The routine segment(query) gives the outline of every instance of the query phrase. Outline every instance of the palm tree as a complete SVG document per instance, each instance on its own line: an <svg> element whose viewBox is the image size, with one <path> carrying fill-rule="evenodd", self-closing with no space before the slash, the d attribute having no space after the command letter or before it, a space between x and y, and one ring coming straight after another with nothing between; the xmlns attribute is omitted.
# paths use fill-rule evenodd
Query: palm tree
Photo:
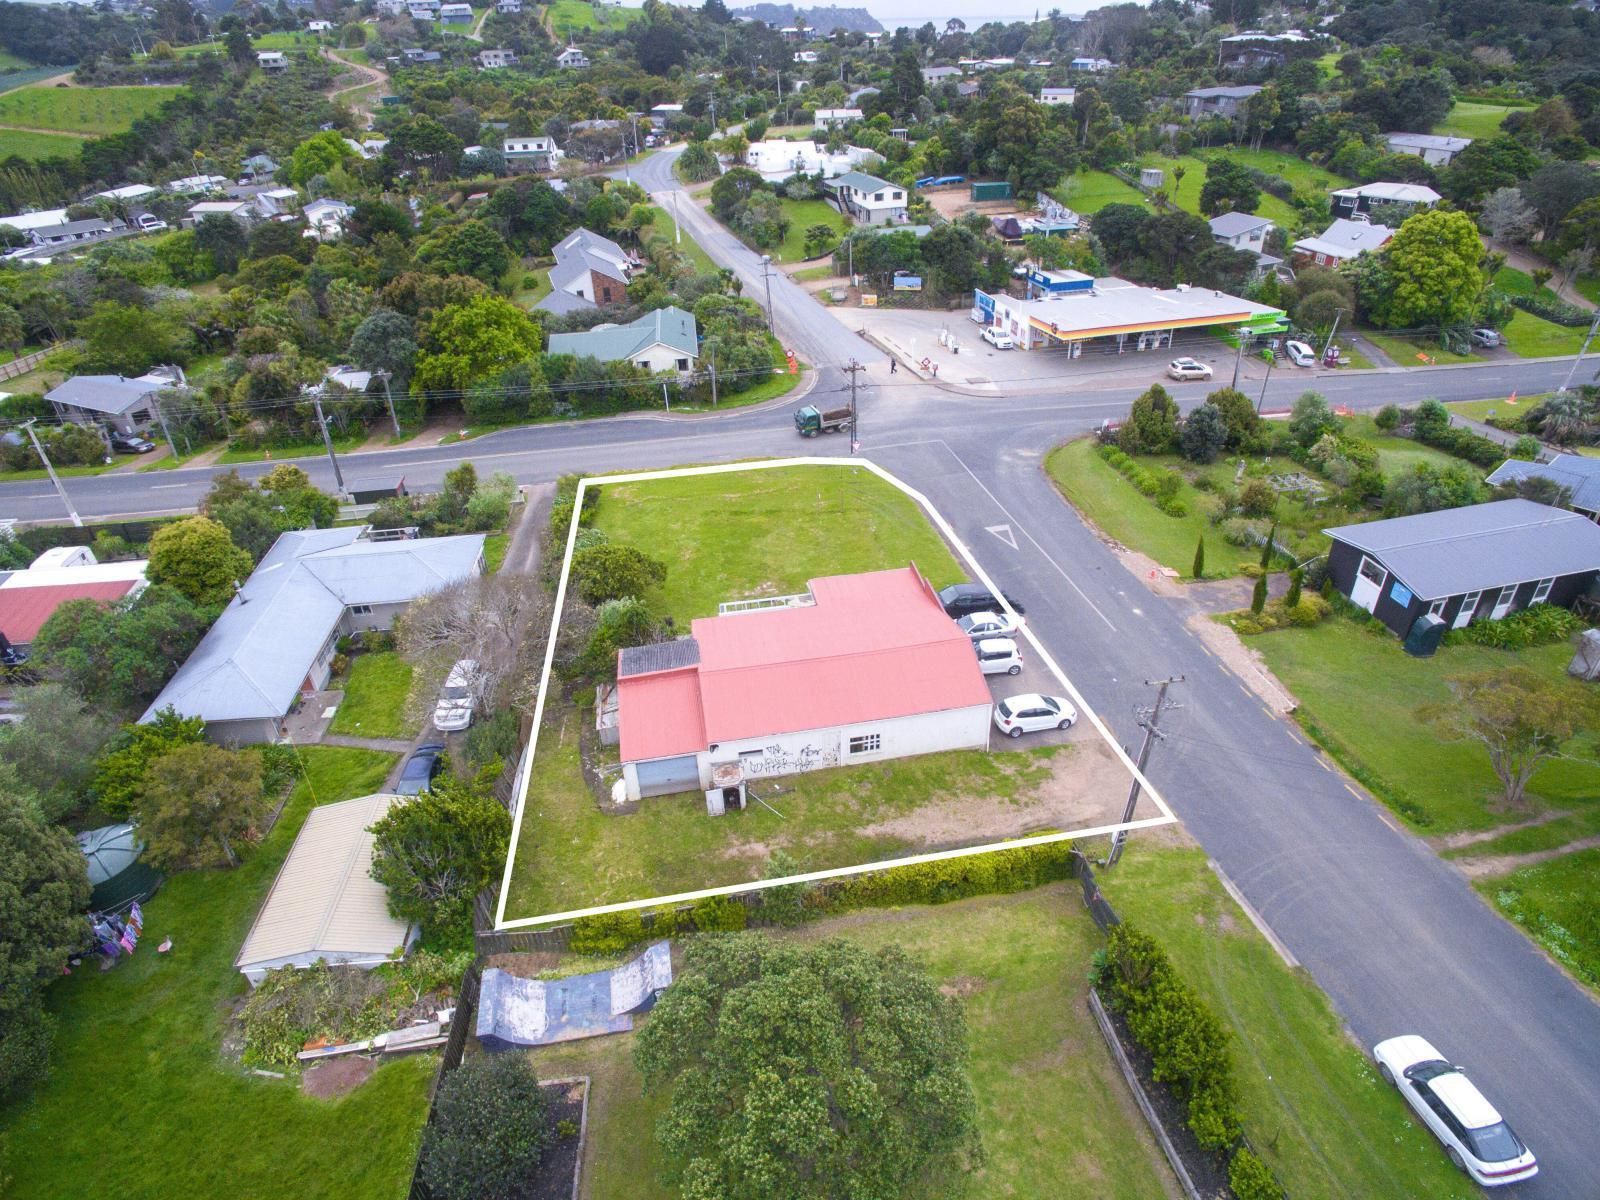
<svg viewBox="0 0 1600 1200"><path fill-rule="evenodd" d="M1172 169L1172 173L1174 180L1173 195L1175 197L1181 188L1181 183L1188 169L1183 164L1177 164Z"/></svg>

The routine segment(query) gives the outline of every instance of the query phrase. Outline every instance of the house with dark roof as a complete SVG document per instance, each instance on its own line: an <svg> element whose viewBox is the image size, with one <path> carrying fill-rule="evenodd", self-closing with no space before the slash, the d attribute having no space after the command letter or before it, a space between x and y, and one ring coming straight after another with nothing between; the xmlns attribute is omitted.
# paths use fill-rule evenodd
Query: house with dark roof
<svg viewBox="0 0 1600 1200"><path fill-rule="evenodd" d="M25 235L33 246L54 248L79 243L97 241L127 229L127 224L118 217L110 221L97 218L90 218L30 229Z"/></svg>
<svg viewBox="0 0 1600 1200"><path fill-rule="evenodd" d="M1519 498L1324 530L1333 541L1328 556L1329 576L1337 590L1405 638L1420 617L1430 613L1454 629L1485 619L1499 619L1534 604L1547 603L1568 607L1600 577L1600 525L1577 513Z"/></svg>
<svg viewBox="0 0 1600 1200"><path fill-rule="evenodd" d="M1459 153L1472 143L1472 138L1443 135L1395 132L1383 134L1389 153L1415 155L1430 165L1442 167L1448 166Z"/></svg>
<svg viewBox="0 0 1600 1200"><path fill-rule="evenodd" d="M722 615L693 620L689 638L620 651L618 663L619 750L629 799L691 791L706 791L714 812L726 798L737 802L746 781L941 751L988 748L992 699L968 639L943 610L936 594L913 564L901 569L813 579L804 594L724 605Z"/></svg>
<svg viewBox="0 0 1600 1200"><path fill-rule="evenodd" d="M1600 522L1600 458L1565 453L1556 455L1549 463L1508 460L1487 477L1487 482L1493 486L1533 478L1545 479L1561 488L1565 495L1564 506L1592 521Z"/></svg>
<svg viewBox="0 0 1600 1200"><path fill-rule="evenodd" d="M140 377L128 379L118 375L73 376L44 394L61 420L126 433L143 433L156 420L155 407L157 395L164 390L182 387L186 382L182 369L175 366L157 367Z"/></svg>
<svg viewBox="0 0 1600 1200"><path fill-rule="evenodd" d="M850 171L835 178L824 180L823 187L834 196L842 212L861 224L884 224L905 219L907 204L907 194L904 188L872 175L858 171Z"/></svg>
<svg viewBox="0 0 1600 1200"><path fill-rule="evenodd" d="M1374 204L1389 204L1401 206L1409 211L1431 208L1441 200L1441 195L1435 190L1424 185L1405 183L1375 182L1354 187L1335 190L1330 193L1330 204L1333 218L1354 218L1368 213Z"/></svg>
<svg viewBox="0 0 1600 1200"><path fill-rule="evenodd" d="M259 743L276 739L280 724L302 694L319 690L327 684L338 638L349 634L390 628L396 617L420 597L482 573L484 534L418 539L374 540L367 526L283 533L140 720L147 723L169 705L181 715L202 717L208 738L221 743Z"/></svg>
<svg viewBox="0 0 1600 1200"><path fill-rule="evenodd" d="M1200 88L1184 92L1182 99L1186 115L1193 121L1214 116L1230 120L1243 116L1245 105L1250 98L1263 90L1260 85Z"/></svg>
<svg viewBox="0 0 1600 1200"><path fill-rule="evenodd" d="M594 358L602 362L626 361L654 373L672 372L685 373L694 370L698 354L698 333L694 315L675 306L666 306L625 324L602 324L585 332L551 334L547 352Z"/></svg>

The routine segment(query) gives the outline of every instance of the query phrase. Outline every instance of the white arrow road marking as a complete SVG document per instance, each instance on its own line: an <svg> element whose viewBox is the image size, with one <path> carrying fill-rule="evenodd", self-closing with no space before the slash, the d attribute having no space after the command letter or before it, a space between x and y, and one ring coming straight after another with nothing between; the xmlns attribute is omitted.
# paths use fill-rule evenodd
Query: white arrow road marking
<svg viewBox="0 0 1600 1200"><path fill-rule="evenodd" d="M985 527L987 532L992 534L1015 550L1018 546L1009 523L993 526Z"/></svg>

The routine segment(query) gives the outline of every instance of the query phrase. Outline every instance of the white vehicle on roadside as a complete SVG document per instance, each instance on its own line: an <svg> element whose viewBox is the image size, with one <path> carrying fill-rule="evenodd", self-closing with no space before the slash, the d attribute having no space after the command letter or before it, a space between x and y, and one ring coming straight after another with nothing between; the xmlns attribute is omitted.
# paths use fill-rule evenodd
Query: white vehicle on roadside
<svg viewBox="0 0 1600 1200"><path fill-rule="evenodd" d="M1170 362L1167 371L1168 376L1175 380L1211 380L1213 373L1212 368L1190 357L1181 357Z"/></svg>
<svg viewBox="0 0 1600 1200"><path fill-rule="evenodd" d="M1284 343L1285 353L1295 365L1303 367L1314 367L1317 363L1317 356L1310 346L1300 341L1290 340Z"/></svg>
<svg viewBox="0 0 1600 1200"><path fill-rule="evenodd" d="M1475 1182L1488 1188L1528 1180L1538 1174L1537 1159L1459 1067L1449 1063L1424 1037L1405 1035L1379 1042L1373 1052L1383 1079L1394 1085L1423 1122L1444 1145L1452 1162Z"/></svg>
<svg viewBox="0 0 1600 1200"><path fill-rule="evenodd" d="M476 707L478 680L478 664L475 660L465 659L459 661L452 667L437 703L433 719L434 727L443 732L464 730L471 725Z"/></svg>
<svg viewBox="0 0 1600 1200"><path fill-rule="evenodd" d="M1019 648L1013 639L996 637L976 641L974 645L981 671L984 675L1007 674L1014 676L1020 674L1023 666Z"/></svg>
<svg viewBox="0 0 1600 1200"><path fill-rule="evenodd" d="M982 333L982 339L998 350L1009 350L1014 348L1014 344L1009 334L994 326L986 326Z"/></svg>
<svg viewBox="0 0 1600 1200"><path fill-rule="evenodd" d="M1001 700L994 706L993 719L996 727L1012 738L1019 738L1023 733L1055 729L1066 730L1076 723L1078 715L1074 706L1064 698L1033 693L1017 695Z"/></svg>

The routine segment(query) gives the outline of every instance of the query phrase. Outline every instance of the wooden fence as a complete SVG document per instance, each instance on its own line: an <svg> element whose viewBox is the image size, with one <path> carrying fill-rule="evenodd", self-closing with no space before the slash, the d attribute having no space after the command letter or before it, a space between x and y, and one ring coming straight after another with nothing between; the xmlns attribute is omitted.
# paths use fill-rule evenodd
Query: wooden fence
<svg viewBox="0 0 1600 1200"><path fill-rule="evenodd" d="M0 381L12 379L31 372L49 356L64 348L63 344L58 344L27 354L0 365Z"/></svg>

